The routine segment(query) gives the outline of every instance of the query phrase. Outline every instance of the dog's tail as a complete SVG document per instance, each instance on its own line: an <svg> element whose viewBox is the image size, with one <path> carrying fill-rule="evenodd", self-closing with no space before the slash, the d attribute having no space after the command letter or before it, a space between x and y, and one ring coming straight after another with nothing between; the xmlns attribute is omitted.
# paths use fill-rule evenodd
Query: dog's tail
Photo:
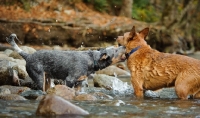
<svg viewBox="0 0 200 118"><path fill-rule="evenodd" d="M21 43L17 37L15 33L14 35L13 32L9 37L8 39L6 36L6 41L11 45L13 49L19 53L24 59L26 59L28 55L28 53L26 53L21 49L19 48L14 39L16 38L20 43Z"/></svg>

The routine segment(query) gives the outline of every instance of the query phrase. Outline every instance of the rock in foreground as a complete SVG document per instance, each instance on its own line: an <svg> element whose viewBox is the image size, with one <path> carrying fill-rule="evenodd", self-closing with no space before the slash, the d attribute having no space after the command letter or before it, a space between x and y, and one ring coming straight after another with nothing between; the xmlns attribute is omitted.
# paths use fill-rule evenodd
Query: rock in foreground
<svg viewBox="0 0 200 118"><path fill-rule="evenodd" d="M45 116L54 115L58 115L69 114L84 115L88 115L89 113L81 108L62 98L58 96L54 95L46 95L41 101L37 109L36 114L39 115L47 115Z"/></svg>

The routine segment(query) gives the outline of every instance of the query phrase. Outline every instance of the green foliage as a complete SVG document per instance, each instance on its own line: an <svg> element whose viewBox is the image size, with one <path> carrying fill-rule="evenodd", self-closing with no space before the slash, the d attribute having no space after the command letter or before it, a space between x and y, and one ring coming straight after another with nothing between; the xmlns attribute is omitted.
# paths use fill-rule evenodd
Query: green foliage
<svg viewBox="0 0 200 118"><path fill-rule="evenodd" d="M30 11L29 10L31 7L31 3L35 1L33 0L6 0L3 2L0 1L0 4L7 5L7 6L16 4L20 3L20 7L21 5L26 11Z"/></svg>
<svg viewBox="0 0 200 118"><path fill-rule="evenodd" d="M162 12L156 12L156 9L151 5L149 0L134 0L134 3L132 9L132 14L133 18L141 21L150 22L154 22L159 20L161 13Z"/></svg>
<svg viewBox="0 0 200 118"><path fill-rule="evenodd" d="M159 15L161 14L160 12L156 12L156 11L153 5L151 5L149 0L134 0L132 10L133 8L132 12L133 10L132 14L133 18L141 21L149 22L153 22L158 21L160 17ZM122 6L122 4L123 0L83 0L84 3L85 1L85 3L93 5L95 10L102 12L106 12L105 11L109 13L113 13L115 11L116 13L116 9L119 13L119 8L123 7ZM117 9L114 8L117 7Z"/></svg>
<svg viewBox="0 0 200 118"><path fill-rule="evenodd" d="M29 10L31 7L31 1L33 0L19 0L23 5L23 6L26 11L30 11Z"/></svg>
<svg viewBox="0 0 200 118"><path fill-rule="evenodd" d="M86 3L88 3L92 4L97 11L103 12L107 10L108 4L107 0L82 0Z"/></svg>

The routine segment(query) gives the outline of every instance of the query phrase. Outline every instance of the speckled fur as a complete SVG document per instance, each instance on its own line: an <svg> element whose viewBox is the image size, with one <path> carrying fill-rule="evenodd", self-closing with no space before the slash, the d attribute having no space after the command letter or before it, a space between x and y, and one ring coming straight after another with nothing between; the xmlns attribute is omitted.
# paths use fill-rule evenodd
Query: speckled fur
<svg viewBox="0 0 200 118"><path fill-rule="evenodd" d="M28 54L26 53L18 47L14 40L16 38L17 38L15 34L11 34L9 38L7 38L8 43L26 60L26 69L29 75L32 79L38 86L37 88L42 90L43 84L44 72L51 76L52 78L57 79L61 79L66 81L66 85L72 88L81 76L88 76L96 71L100 69L102 69L110 65L124 60L125 47L111 47L103 49L99 51L95 50L83 51L67 51L45 50L41 50L36 52L32 54Z"/></svg>

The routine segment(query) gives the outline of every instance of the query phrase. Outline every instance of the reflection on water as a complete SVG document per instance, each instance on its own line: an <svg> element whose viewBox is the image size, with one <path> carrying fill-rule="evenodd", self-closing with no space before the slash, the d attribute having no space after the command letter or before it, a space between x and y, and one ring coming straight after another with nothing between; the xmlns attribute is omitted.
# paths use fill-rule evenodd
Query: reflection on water
<svg viewBox="0 0 200 118"><path fill-rule="evenodd" d="M119 99L119 98L111 100L91 101L70 101L88 111L91 114L88 116L80 116L83 117L94 117L98 118L105 117L117 117L115 116L124 117L131 117L135 116L140 117L189 117L196 117L196 118L200 117L200 100L189 100L167 99L137 99L133 97L123 97ZM13 117L29 117L27 116L34 117L40 117L35 115L35 112L39 103L39 101L6 101L0 100L0 117L4 117L8 116Z"/></svg>

